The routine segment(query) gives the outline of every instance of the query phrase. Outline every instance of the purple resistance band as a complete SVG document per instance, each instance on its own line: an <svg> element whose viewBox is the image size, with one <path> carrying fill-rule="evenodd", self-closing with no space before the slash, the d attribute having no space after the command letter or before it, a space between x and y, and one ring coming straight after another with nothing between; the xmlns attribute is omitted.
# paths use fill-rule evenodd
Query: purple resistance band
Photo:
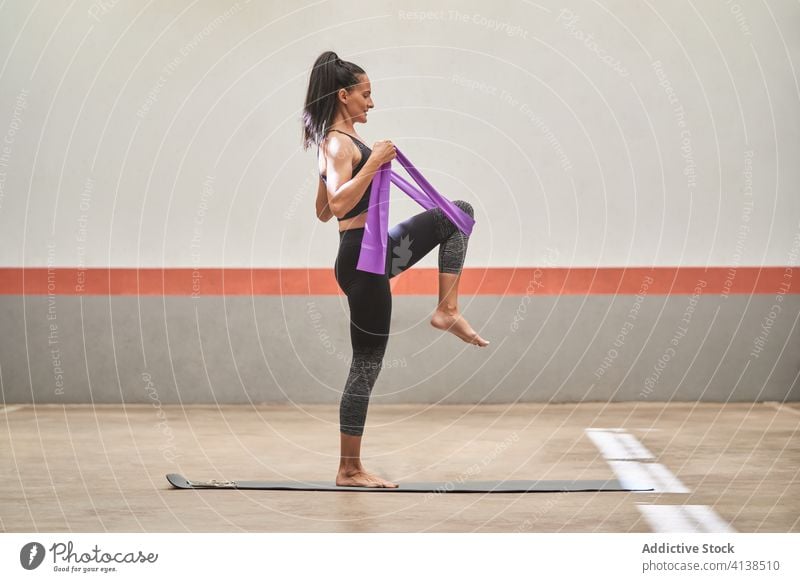
<svg viewBox="0 0 800 582"><path fill-rule="evenodd" d="M396 158L422 190L419 190L391 169L391 160L380 167L373 179L368 214L356 269L381 275L385 274L388 231L389 199L390 182L393 182L408 195L427 210L437 207L467 236L471 234L475 221L472 217L439 193L435 189L413 165L400 150L396 149Z"/></svg>

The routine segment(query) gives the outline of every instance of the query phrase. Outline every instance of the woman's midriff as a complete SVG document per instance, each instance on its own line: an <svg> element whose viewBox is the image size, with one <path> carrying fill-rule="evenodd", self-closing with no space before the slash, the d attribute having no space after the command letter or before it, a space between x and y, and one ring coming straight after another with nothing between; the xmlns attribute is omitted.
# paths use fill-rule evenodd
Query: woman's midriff
<svg viewBox="0 0 800 582"><path fill-rule="evenodd" d="M367 212L362 212L362 213L354 217L345 220L339 221L339 232L352 229L359 228L364 228L366 223L367 216Z"/></svg>

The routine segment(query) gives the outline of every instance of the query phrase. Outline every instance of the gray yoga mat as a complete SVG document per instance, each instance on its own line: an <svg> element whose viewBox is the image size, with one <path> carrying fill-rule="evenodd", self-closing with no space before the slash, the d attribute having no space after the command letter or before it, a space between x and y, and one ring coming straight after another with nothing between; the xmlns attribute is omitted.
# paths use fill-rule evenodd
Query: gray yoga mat
<svg viewBox="0 0 800 582"><path fill-rule="evenodd" d="M471 481L455 482L451 481L433 482L399 482L397 488L341 487L330 481L191 481L178 474L167 474L167 480L175 487L181 489L228 489L253 490L344 491L392 492L411 493L516 493L539 492L582 492L605 491L653 491L653 486L624 486L617 480L517 480L495 481Z"/></svg>

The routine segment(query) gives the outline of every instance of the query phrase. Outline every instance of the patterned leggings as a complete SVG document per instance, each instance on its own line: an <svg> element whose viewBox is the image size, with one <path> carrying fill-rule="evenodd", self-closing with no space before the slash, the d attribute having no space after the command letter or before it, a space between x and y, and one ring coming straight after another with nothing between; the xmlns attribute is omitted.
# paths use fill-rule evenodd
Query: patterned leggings
<svg viewBox="0 0 800 582"><path fill-rule="evenodd" d="M389 229L385 275L381 275L356 270L364 228L352 229L340 232L340 242L334 269L337 283L347 297L350 310L350 332L353 357L340 404L340 432L358 437L363 434L370 394L380 372L389 336L392 302L389 280L415 264L435 247L439 246L438 265L440 273L460 274L466 255L468 239L438 207L417 214ZM454 204L474 218L472 205L462 200L455 200Z"/></svg>

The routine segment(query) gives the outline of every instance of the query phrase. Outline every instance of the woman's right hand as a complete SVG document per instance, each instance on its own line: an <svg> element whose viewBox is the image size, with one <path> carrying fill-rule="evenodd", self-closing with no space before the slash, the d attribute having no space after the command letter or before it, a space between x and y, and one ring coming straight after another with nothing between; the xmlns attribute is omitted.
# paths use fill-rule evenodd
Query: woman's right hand
<svg viewBox="0 0 800 582"><path fill-rule="evenodd" d="M374 143L372 149L372 157L379 161L380 166L396 158L396 148L390 140L382 140Z"/></svg>

